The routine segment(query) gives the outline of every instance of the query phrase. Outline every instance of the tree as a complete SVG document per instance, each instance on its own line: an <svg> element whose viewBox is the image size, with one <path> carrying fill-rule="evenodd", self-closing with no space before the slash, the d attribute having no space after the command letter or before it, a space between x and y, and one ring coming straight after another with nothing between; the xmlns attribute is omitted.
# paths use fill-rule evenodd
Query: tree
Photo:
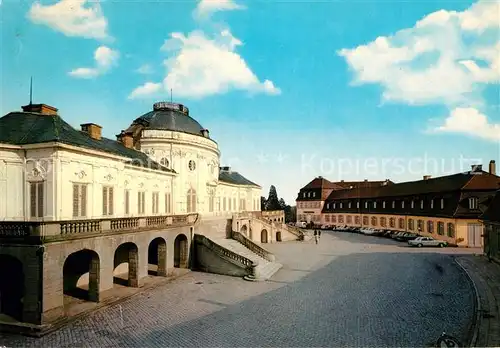
<svg viewBox="0 0 500 348"><path fill-rule="evenodd" d="M267 201L265 197L261 196L261 211L265 211L266 209L266 201Z"/></svg>
<svg viewBox="0 0 500 348"><path fill-rule="evenodd" d="M283 198L280 198L279 200L280 210L285 210L287 206Z"/></svg>
<svg viewBox="0 0 500 348"><path fill-rule="evenodd" d="M280 210L282 209L279 201L276 189L274 185L271 185L269 192L269 193L265 206L265 210L270 211L276 210Z"/></svg>

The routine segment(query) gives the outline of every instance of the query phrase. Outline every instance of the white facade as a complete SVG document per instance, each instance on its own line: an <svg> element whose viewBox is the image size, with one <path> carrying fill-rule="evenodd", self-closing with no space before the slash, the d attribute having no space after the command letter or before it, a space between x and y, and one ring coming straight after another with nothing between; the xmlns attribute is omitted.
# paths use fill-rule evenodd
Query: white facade
<svg viewBox="0 0 500 348"><path fill-rule="evenodd" d="M0 143L0 220L16 221L63 220L78 220L102 218L185 214L189 212L199 212L203 217L229 215L233 212L260 210L261 187L251 185L237 185L219 181L220 153L216 142L208 138L176 131L143 130L139 148L152 159L172 169L175 173L136 166L129 163L131 159L101 151L59 143L32 144L19 146Z"/></svg>

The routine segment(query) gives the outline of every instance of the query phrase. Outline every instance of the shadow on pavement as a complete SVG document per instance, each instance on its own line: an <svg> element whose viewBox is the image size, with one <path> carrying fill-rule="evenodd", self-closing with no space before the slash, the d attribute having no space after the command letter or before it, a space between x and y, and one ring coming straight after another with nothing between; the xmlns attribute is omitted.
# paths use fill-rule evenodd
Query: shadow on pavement
<svg viewBox="0 0 500 348"><path fill-rule="evenodd" d="M108 333L115 344L121 346L139 345L146 346L206 346L239 347L261 346L265 347L356 346L372 347L377 346L395 346L404 347L427 346L444 331L466 342L475 302L473 289L463 272L449 256L432 253L408 254L404 253L366 253L340 256L326 266L307 275L297 281L239 303L227 306L219 311L170 327L161 323L141 334L113 330Z"/></svg>

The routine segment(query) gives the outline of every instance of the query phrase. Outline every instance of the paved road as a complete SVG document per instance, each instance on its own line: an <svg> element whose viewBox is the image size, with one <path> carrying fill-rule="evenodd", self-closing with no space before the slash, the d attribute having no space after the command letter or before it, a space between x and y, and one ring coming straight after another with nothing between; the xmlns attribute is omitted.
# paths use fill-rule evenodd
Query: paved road
<svg viewBox="0 0 500 348"><path fill-rule="evenodd" d="M449 253L462 253L467 251L452 249L409 249L396 242L375 237L335 232L324 232L319 245L309 242L289 242L267 245L285 265L269 282L250 283L237 278L193 272L173 282L139 295L121 304L105 309L42 338L8 337L0 338L0 343L9 347L181 347L218 346L222 347L291 346L299 347L324 346L428 346L445 330L463 340L473 313L473 295L471 286Z"/></svg>

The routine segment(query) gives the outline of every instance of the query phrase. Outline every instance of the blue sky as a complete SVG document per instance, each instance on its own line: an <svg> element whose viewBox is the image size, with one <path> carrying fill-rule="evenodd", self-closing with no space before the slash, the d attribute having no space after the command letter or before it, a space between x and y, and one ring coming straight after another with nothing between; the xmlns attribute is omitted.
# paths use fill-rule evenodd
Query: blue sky
<svg viewBox="0 0 500 348"><path fill-rule="evenodd" d="M172 88L174 100L188 105L192 116L208 129L222 150L222 162L263 186L265 197L271 184L276 185L279 195L292 204L298 190L319 174L332 180L390 179L394 181L416 180L427 174L435 176L465 170L473 163L487 164L493 158L500 164L500 103L499 98L500 58L498 2L442 1L427 2L361 1L302 2L221 0L139 2L135 1L114 1L90 2L71 0L38 2L5 0L0 5L2 13L1 114L16 110L29 101L29 79L34 76L34 101L57 106L62 117L76 127L81 123L94 122L102 125L104 135L112 138L139 116L149 111L155 101L169 100Z"/></svg>

